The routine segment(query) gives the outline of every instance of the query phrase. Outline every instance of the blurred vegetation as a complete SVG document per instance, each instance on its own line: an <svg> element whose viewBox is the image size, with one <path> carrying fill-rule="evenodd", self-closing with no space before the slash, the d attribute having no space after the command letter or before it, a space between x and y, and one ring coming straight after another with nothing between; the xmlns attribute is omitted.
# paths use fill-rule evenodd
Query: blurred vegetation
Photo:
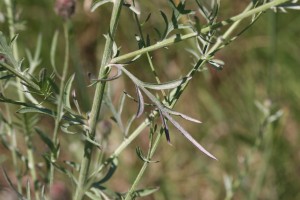
<svg viewBox="0 0 300 200"><path fill-rule="evenodd" d="M199 73L178 103L175 109L202 120L201 126L188 123L182 124L194 137L217 157L218 161L212 160L200 153L175 130L171 131L172 145L168 145L166 141L162 142L155 158L159 163L151 164L140 186L159 186L161 190L147 199L195 200L200 199L300 199L300 152L299 148L300 94L299 86L300 82L300 39L300 14L295 11L289 11L290 14L266 12L256 24L229 46L218 53L218 58L225 61L225 68L221 71L210 69ZM77 82L82 91L79 96L87 89L82 83L87 83L87 73L96 74L105 41L103 35L107 30L103 29L109 22L110 5L106 5L91 14L83 8L89 1L78 1L72 29L71 67L77 72ZM62 37L62 21L53 11L53 1L24 0L18 2L19 17L23 22L20 26L18 41L20 50L27 49L33 50L39 34L42 34L42 66L51 70L49 57L51 42L55 30L59 30ZM152 53L159 77L165 81L178 77L187 69L191 59L184 51L190 42L174 45L167 50L161 50ZM147 149L148 141L147 130L121 155L120 165L109 186L120 192L126 191L131 184L142 164L135 153L136 146ZM137 48L134 37L137 32L135 24L131 20L131 12L123 10L116 41L122 46L121 54ZM166 1L141 2L142 9L147 11L140 16L145 19L148 12L152 12L151 23L163 25L157 7L163 11L166 7ZM82 146L77 137L65 136L61 145L69 145L69 151L62 152L61 160L68 159L73 160L80 159L81 155L76 155L76 151ZM235 1L223 0L219 19L224 19L241 11L245 5L245 1ZM119 96L124 88L130 93L132 87L122 78L114 83L113 87L115 103ZM150 81L154 80L143 66L143 62L139 61L131 69L139 76ZM116 147L122 138L114 126L109 146L111 151ZM8 165L10 157L4 148L0 146L0 165ZM89 110L92 96L80 96L80 103L85 112ZM270 124L265 121L279 110L284 114ZM53 121L43 117L44 130L53 128ZM0 30L8 35L7 22L0 22ZM136 113L134 104L133 106L123 118L128 120L131 113ZM61 41L58 56L63 56L64 45L61 37ZM258 105L271 112L265 115ZM0 1L0 12L4 13L4 5ZM103 117L109 119L110 113L103 112ZM56 179L66 181L66 177L62 175ZM40 142L37 136L35 142L38 147ZM20 54L25 58L25 51ZM149 25L149 32L153 31ZM35 153L41 154L42 150Z"/></svg>

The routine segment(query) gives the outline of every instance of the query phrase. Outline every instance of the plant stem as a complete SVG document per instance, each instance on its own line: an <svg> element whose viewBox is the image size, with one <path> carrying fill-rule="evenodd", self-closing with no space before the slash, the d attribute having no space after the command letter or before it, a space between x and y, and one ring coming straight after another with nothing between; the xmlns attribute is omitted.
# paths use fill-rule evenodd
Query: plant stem
<svg viewBox="0 0 300 200"><path fill-rule="evenodd" d="M106 162L99 166L99 168L92 174L96 174L100 172L104 169L104 167L108 165L110 160L114 158L119 156L122 151L143 131L151 122L150 121L148 117L144 122L139 125L133 133L129 135L129 137L124 140L111 155L107 160ZM163 105L168 105L169 108L173 108L182 93L187 86L189 82L192 79L190 79L180 86L181 87L179 93L177 88L174 89L170 92L169 97L171 104L169 104L166 100L165 98L163 101ZM240 22L242 19L232 24L224 34L222 38L227 39L237 26ZM187 75L187 77L190 77L194 75L197 71L202 66L206 63L206 60L199 62ZM218 45L214 45L210 50L212 52L219 48L222 44L223 43L219 42ZM154 111L150 114L151 118L155 118L159 113L156 111ZM244 12L248 12L246 11L251 8L252 3L250 3L247 7Z"/></svg>
<svg viewBox="0 0 300 200"><path fill-rule="evenodd" d="M60 85L60 90L57 109L57 115L55 120L55 124L53 136L52 140L54 144L55 150L54 148L54 152L51 152L51 163L57 162L56 161L59 155L57 149L59 144L58 135L59 125L62 118L64 105L63 107L64 90L69 66L69 29L68 25L69 21L65 21L64 23L64 27L65 47L65 55L63 69ZM54 172L54 168L55 168L53 164L50 165L50 171L49 178L50 188L53 184Z"/></svg>
<svg viewBox="0 0 300 200"><path fill-rule="evenodd" d="M97 78L101 79L107 76L107 71L106 66L110 61L112 53L113 40L115 35L119 19L123 1L121 0L115 0L114 3L112 14L110 22L109 32L107 37L104 51L103 55L99 74ZM84 155L82 160L81 165L78 183L75 194L74 200L81 200L84 195L85 191L84 187L88 177L89 170L93 149L93 144L87 141L86 140L84 150ZM89 131L88 136L93 140L95 136L95 131L98 120L101 107L103 99L105 88L105 82L101 82L97 84L93 102L89 123Z"/></svg>
<svg viewBox="0 0 300 200"><path fill-rule="evenodd" d="M150 46L132 52L112 59L110 63L118 63L122 61L130 59L142 54L156 50L165 47L169 46L178 42L179 42L192 38L199 36L199 34L204 34L212 30L222 27L251 16L254 14L262 12L267 10L273 7L289 1L290 0L275 0L268 3L266 3L260 6L247 11L232 17L226 20L224 20L203 28L197 32L195 32L183 35L176 35L162 41Z"/></svg>
<svg viewBox="0 0 300 200"><path fill-rule="evenodd" d="M144 163L137 176L132 185L130 189L126 195L125 200L129 200L132 199L132 194L137 186L140 180L149 164L149 162L144 162ZM158 134L152 147L150 146L149 152L147 158L150 162L157 148L160 141L161 137L164 132L162 129L159 134Z"/></svg>
<svg viewBox="0 0 300 200"><path fill-rule="evenodd" d="M28 166L32 179L34 183L34 190L35 200L39 200L39 194L37 190L37 176L35 166L35 162L33 150L32 141L31 136L32 138L31 132L28 126L29 120L28 122L28 118L26 114L22 114L22 124L25 135L25 141L27 146ZM10 38L12 39L16 34L15 30L14 17L12 1L10 0L5 0L6 5L7 9L7 13L8 17L9 25ZM25 97L22 90L22 86L21 81L22 77L18 76L17 81L18 93L20 101L25 102ZM14 41L12 45L13 53L14 57L16 61L19 61L19 58L17 41Z"/></svg>

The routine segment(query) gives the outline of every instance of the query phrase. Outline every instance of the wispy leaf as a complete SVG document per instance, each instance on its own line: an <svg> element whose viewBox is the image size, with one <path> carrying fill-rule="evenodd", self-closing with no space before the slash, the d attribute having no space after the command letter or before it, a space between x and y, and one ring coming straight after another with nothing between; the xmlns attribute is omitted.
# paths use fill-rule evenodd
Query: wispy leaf
<svg viewBox="0 0 300 200"><path fill-rule="evenodd" d="M106 3L113 2L112 0L98 0L94 2L93 3L91 7L91 12L93 12L98 8Z"/></svg>
<svg viewBox="0 0 300 200"><path fill-rule="evenodd" d="M15 189L14 185L10 179L6 171L2 168L2 171L5 178L7 182L11 189L15 192L18 197L18 199L22 200L26 200L26 198L25 198Z"/></svg>
<svg viewBox="0 0 300 200"><path fill-rule="evenodd" d="M108 161L109 163L109 168L107 172L102 179L94 183L93 182L93 187L97 187L102 184L106 182L111 179L111 178L116 171L119 161L118 163L118 158L115 157L113 158Z"/></svg>
<svg viewBox="0 0 300 200"><path fill-rule="evenodd" d="M122 70L118 68L117 69L117 73L111 77L107 78L97 79L92 79L90 80L94 82L87 87L89 87L94 85L100 82L106 82L115 80L119 78L122 74Z"/></svg>
<svg viewBox="0 0 300 200"><path fill-rule="evenodd" d="M165 106L151 93L146 89L144 87L140 87L140 88L147 96L157 107L163 116L167 118L186 138L195 146L201 151L208 156L214 159L216 159L216 157L211 154L191 136L188 132L171 117L169 113L165 111ZM116 67L121 69L136 85L141 85L141 81L128 71L120 64L114 64L115 66Z"/></svg>
<svg viewBox="0 0 300 200"><path fill-rule="evenodd" d="M185 82L190 80L192 78L190 77L187 77L177 80L172 81L159 84L153 83L151 83L141 82L143 87L150 89L156 90L160 90L173 89L179 86Z"/></svg>
<svg viewBox="0 0 300 200"><path fill-rule="evenodd" d="M170 114L174 115L179 116L189 121L197 123L202 123L202 122L198 120L188 116L179 112L177 112L165 107L165 108L164 110Z"/></svg>
<svg viewBox="0 0 300 200"><path fill-rule="evenodd" d="M70 109L71 109L70 98L71 94L71 90L72 84L74 80L75 74L73 74L68 80L66 83L65 88L64 86L63 98L63 102L66 107Z"/></svg>
<svg viewBox="0 0 300 200"><path fill-rule="evenodd" d="M163 125L163 127L167 141L169 142L167 143L170 143L170 139L169 130L167 125L166 120L163 115L161 110L159 110L160 117Z"/></svg>
<svg viewBox="0 0 300 200"><path fill-rule="evenodd" d="M138 109L136 114L136 118L140 117L143 113L144 111L144 99L142 94L138 86L136 85L135 84L136 90L136 91L138 99Z"/></svg>
<svg viewBox="0 0 300 200"><path fill-rule="evenodd" d="M35 130L38 134L43 142L48 146L51 151L54 151L55 150L55 146L51 139L49 138L47 134L46 134L41 130L37 128L35 128Z"/></svg>
<svg viewBox="0 0 300 200"><path fill-rule="evenodd" d="M131 196L133 200L134 199L137 197L143 197L148 196L154 193L159 190L159 187L154 187L156 188L151 188L141 189L134 191Z"/></svg>
<svg viewBox="0 0 300 200"><path fill-rule="evenodd" d="M57 44L59 32L56 30L53 37L51 45L50 55L50 59L51 65L55 73L58 75L58 71L57 70L55 61L56 59L56 54Z"/></svg>

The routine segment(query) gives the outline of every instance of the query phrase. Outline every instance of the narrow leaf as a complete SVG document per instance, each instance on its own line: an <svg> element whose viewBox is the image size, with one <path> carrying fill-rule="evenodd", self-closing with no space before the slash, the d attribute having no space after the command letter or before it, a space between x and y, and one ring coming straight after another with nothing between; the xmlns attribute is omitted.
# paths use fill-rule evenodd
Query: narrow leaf
<svg viewBox="0 0 300 200"><path fill-rule="evenodd" d="M63 94L63 102L66 107L70 109L71 109L70 101L71 91L72 84L74 80L75 74L73 74L68 80L66 83Z"/></svg>
<svg viewBox="0 0 300 200"><path fill-rule="evenodd" d="M150 83L142 82L142 85L143 87L155 90L162 90L169 89L173 89L179 86L185 82L190 80L192 78L190 77L186 77L181 79L168 82L159 84L154 83Z"/></svg>
<svg viewBox="0 0 300 200"><path fill-rule="evenodd" d="M167 36L169 24L166 14L164 12L160 11L161 14L165 23L165 29L162 35L162 38L160 39L163 39Z"/></svg>
<svg viewBox="0 0 300 200"><path fill-rule="evenodd" d="M19 200L26 200L26 198L25 198L15 189L14 185L7 174L7 173L2 167L2 171L7 182L10 187L17 195Z"/></svg>
<svg viewBox="0 0 300 200"><path fill-rule="evenodd" d="M56 51L58 38L59 32L56 30L53 37L51 46L50 55L50 59L51 65L55 73L58 75L58 73L55 62L56 58Z"/></svg>
<svg viewBox="0 0 300 200"><path fill-rule="evenodd" d="M26 113L38 113L45 114L52 117L56 117L56 116L55 112L45 108L33 107L25 107L20 109L16 112L19 113L23 114Z"/></svg>
<svg viewBox="0 0 300 200"><path fill-rule="evenodd" d="M52 141L47 135L48 134L46 134L41 130L37 128L35 128L35 130L38 134L43 142L48 146L51 151L55 150L55 146Z"/></svg>
<svg viewBox="0 0 300 200"><path fill-rule="evenodd" d="M114 2L111 0L97 0L99 1L95 1L92 5L91 8L91 12L93 12L99 7L105 4L105 3Z"/></svg>
<svg viewBox="0 0 300 200"><path fill-rule="evenodd" d="M208 156L216 160L218 159L209 152L193 138L186 130L169 115L166 113L164 113L164 114L167 118L181 133L194 145L201 151Z"/></svg>
<svg viewBox="0 0 300 200"><path fill-rule="evenodd" d="M165 119L163 115L161 110L159 110L160 117L162 121L163 127L167 141L169 142L167 143L170 143L170 139L169 130Z"/></svg>
<svg viewBox="0 0 300 200"><path fill-rule="evenodd" d="M111 159L110 158L109 163L110 163L109 168L106 174L100 181L93 183L93 186L96 187L108 181L112 177L116 170L118 165L118 159L115 157Z"/></svg>
<svg viewBox="0 0 300 200"><path fill-rule="evenodd" d="M165 107L165 108L164 110L170 114L174 115L179 116L189 121L197 123L202 123L202 122L198 120L188 116L179 112L177 112Z"/></svg>
<svg viewBox="0 0 300 200"><path fill-rule="evenodd" d="M156 163L160 161L152 161L145 157L140 147L137 147L136 150L136 152L139 158L143 161L149 163Z"/></svg>
<svg viewBox="0 0 300 200"><path fill-rule="evenodd" d="M135 84L136 90L136 91L138 99L138 108L137 112L136 117L137 118L141 116L144 110L144 99L142 94L138 86L136 85Z"/></svg>
<svg viewBox="0 0 300 200"><path fill-rule="evenodd" d="M156 188L149 188L137 190L132 193L132 196L135 197L143 197L148 196L154 193L159 190L159 187L154 187Z"/></svg>

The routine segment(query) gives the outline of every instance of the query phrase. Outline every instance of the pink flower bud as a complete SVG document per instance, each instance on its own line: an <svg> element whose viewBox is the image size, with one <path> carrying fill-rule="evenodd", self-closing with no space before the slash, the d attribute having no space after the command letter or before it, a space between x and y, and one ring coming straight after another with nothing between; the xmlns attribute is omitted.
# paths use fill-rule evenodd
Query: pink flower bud
<svg viewBox="0 0 300 200"><path fill-rule="evenodd" d="M75 11L75 6L76 2L75 1L77 0L56 0L56 1L54 9L57 14L65 19L67 19L71 17L71 15L73 15Z"/></svg>
<svg viewBox="0 0 300 200"><path fill-rule="evenodd" d="M61 182L57 182L53 184L53 185L50 189L50 200L71 200L71 194L68 188L65 183Z"/></svg>

